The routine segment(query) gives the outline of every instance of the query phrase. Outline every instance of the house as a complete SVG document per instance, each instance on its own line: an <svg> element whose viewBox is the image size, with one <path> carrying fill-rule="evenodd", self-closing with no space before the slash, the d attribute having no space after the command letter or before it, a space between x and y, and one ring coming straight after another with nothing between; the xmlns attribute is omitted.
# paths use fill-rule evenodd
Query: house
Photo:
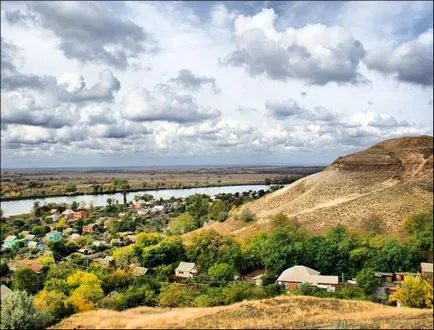
<svg viewBox="0 0 434 330"><path fill-rule="evenodd" d="M121 238L124 238L130 235L132 235L135 233L131 231L127 231L125 232L118 232L118 236Z"/></svg>
<svg viewBox="0 0 434 330"><path fill-rule="evenodd" d="M44 245L35 241L29 241L27 245L27 248L32 249L36 249L34 248L41 250L41 252L44 248Z"/></svg>
<svg viewBox="0 0 434 330"><path fill-rule="evenodd" d="M128 235L124 237L126 238L125 239L130 241L134 243L137 241L137 235Z"/></svg>
<svg viewBox="0 0 434 330"><path fill-rule="evenodd" d="M40 273L42 271L43 267L42 265L36 262L32 263L30 267L32 271L36 273Z"/></svg>
<svg viewBox="0 0 434 330"><path fill-rule="evenodd" d="M421 276L428 279L429 280L431 284L433 281L433 263L421 263Z"/></svg>
<svg viewBox="0 0 434 330"><path fill-rule="evenodd" d="M69 209L68 209L61 213L62 215L68 218L72 218L75 212L73 210Z"/></svg>
<svg viewBox="0 0 434 330"><path fill-rule="evenodd" d="M72 241L80 237L81 237L81 235L77 233L75 233L71 234L68 238L68 240Z"/></svg>
<svg viewBox="0 0 434 330"><path fill-rule="evenodd" d="M60 217L60 215L56 213L54 214L53 214L49 216L45 217L45 219L52 219L53 222L55 222L59 221Z"/></svg>
<svg viewBox="0 0 434 330"><path fill-rule="evenodd" d="M2 301L12 294L13 292L10 288L3 284L0 287L0 297L1 301Z"/></svg>
<svg viewBox="0 0 434 330"><path fill-rule="evenodd" d="M99 227L94 223L92 224L86 225L82 227L83 234L84 233L90 233L94 232L95 229Z"/></svg>
<svg viewBox="0 0 434 330"><path fill-rule="evenodd" d="M54 208L50 210L50 214L55 214L59 211L58 210Z"/></svg>
<svg viewBox="0 0 434 330"><path fill-rule="evenodd" d="M283 271L276 281L276 283L285 287L286 289L293 290L300 288L303 283L309 284L310 286L327 289L329 291L334 291L336 286L339 284L339 276L326 276L320 275L320 272L305 266L300 265L296 265Z"/></svg>
<svg viewBox="0 0 434 330"><path fill-rule="evenodd" d="M79 220L88 218L88 212L84 210L80 210L73 213L73 219L75 220Z"/></svg>
<svg viewBox="0 0 434 330"><path fill-rule="evenodd" d="M175 270L175 276L180 277L186 278L193 277L198 273L198 270L195 264L196 263L184 262L180 262L180 263L176 269Z"/></svg>
<svg viewBox="0 0 434 330"><path fill-rule="evenodd" d="M10 235L6 237L3 242L3 247L7 247L10 248L14 246L20 240L14 235Z"/></svg>
<svg viewBox="0 0 434 330"><path fill-rule="evenodd" d="M141 216L146 215L150 212L150 209L146 209L141 208L137 209L137 215Z"/></svg>
<svg viewBox="0 0 434 330"><path fill-rule="evenodd" d="M26 241L32 241L35 237L35 235L31 234L27 234L23 239Z"/></svg>
<svg viewBox="0 0 434 330"><path fill-rule="evenodd" d="M95 260L97 262L104 266L109 266L113 261L114 260L112 256L106 256L103 258L99 258Z"/></svg>
<svg viewBox="0 0 434 330"><path fill-rule="evenodd" d="M60 232L56 231L51 231L53 232L47 233L46 237L50 240L58 240L62 238L62 234Z"/></svg>
<svg viewBox="0 0 434 330"><path fill-rule="evenodd" d="M148 271L148 268L136 266L133 269L133 275L136 276L141 276L145 275Z"/></svg>
<svg viewBox="0 0 434 330"><path fill-rule="evenodd" d="M256 276L251 279L252 282L257 286L261 286L262 284L262 277L266 274L260 274Z"/></svg>
<svg viewBox="0 0 434 330"><path fill-rule="evenodd" d="M133 208L138 209L145 208L153 204L151 203L153 202L148 202L141 200L139 201L133 201Z"/></svg>
<svg viewBox="0 0 434 330"><path fill-rule="evenodd" d="M150 211L155 214L158 213L168 212L168 207L164 205L154 205L156 206L152 207Z"/></svg>
<svg viewBox="0 0 434 330"><path fill-rule="evenodd" d="M11 248L15 246L15 245L18 241L17 236L13 235L10 235L6 237L3 242L3 247L7 248Z"/></svg>

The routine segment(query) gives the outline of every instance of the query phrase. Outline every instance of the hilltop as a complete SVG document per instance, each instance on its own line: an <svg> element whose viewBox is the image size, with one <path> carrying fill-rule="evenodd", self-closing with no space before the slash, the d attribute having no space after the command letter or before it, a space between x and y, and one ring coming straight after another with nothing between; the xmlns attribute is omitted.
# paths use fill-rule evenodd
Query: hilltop
<svg viewBox="0 0 434 330"><path fill-rule="evenodd" d="M399 233L402 229L403 219L412 213L430 210L433 205L433 136L419 136L386 140L363 151L340 157L323 171L303 178L281 189L258 200L245 204L230 218L223 223L216 223L209 227L223 234L232 234L242 238L250 237L259 231L268 230L274 226L269 216L282 212L291 218L295 218L302 227L313 233L322 233L333 225L342 224L352 228L360 228L365 220L374 217L381 219L383 230L389 233ZM244 223L239 216L246 209L252 210L258 220L251 223Z"/></svg>
<svg viewBox="0 0 434 330"><path fill-rule="evenodd" d="M53 328L59 329L100 328L126 328L130 329L149 328L272 328L377 328L389 329L432 328L433 317L432 310L422 310L407 308L398 308L367 302L299 296L282 296L271 299L241 302L233 305L207 308L178 308L170 309L146 307L141 307L119 312L107 310L101 310L77 314L62 321Z"/></svg>

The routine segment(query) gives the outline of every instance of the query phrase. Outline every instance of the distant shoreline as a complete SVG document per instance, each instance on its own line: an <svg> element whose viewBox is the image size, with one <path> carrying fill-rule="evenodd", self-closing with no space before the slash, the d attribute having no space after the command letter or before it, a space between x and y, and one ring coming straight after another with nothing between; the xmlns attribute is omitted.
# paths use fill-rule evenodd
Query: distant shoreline
<svg viewBox="0 0 434 330"><path fill-rule="evenodd" d="M126 192L124 193L139 192L144 192L164 190L178 190L198 188L212 188L219 187L242 186L249 185L254 186L265 185L265 183L263 182L252 183L241 183L229 184L202 186L200 185L194 186L187 186L180 188L171 187L151 188L142 188L128 189L121 191L106 192L88 193L84 193L80 192L71 194L62 194L44 195L40 195L28 197L21 197L1 198L0 202L4 202L21 200L44 199L54 197L70 197L79 196L102 195L109 195L116 194ZM272 183L269 186L280 185L284 184Z"/></svg>

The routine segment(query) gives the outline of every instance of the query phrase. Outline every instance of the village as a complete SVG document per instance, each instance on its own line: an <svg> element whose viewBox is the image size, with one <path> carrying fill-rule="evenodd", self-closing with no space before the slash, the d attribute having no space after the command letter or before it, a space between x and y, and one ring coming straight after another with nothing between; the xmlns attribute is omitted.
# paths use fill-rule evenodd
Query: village
<svg viewBox="0 0 434 330"><path fill-rule="evenodd" d="M7 268L12 273L24 267L39 275L53 264L68 263L85 270L94 262L105 268L112 268L119 264L112 255L117 249L135 246L140 235L139 223L159 222L159 226L150 229L159 231L162 238L172 234L168 218L170 214L177 214L188 209L194 214L195 209L207 204L216 206L220 200L231 200L224 205L236 205L266 193L249 192L240 199L240 195L211 198L200 195L192 204L191 199L180 198L176 200L154 200L151 195L138 196L131 203L120 204L116 201L109 200L104 208L80 208L77 203L68 208L64 205L56 207L52 205L36 206L33 212L41 216L38 223L46 225L35 226L33 231L23 230L15 235L8 235L2 242L2 260L7 260ZM345 279L343 275L323 275L318 271L302 265L293 265L270 280L285 290L293 291L301 289L303 285L329 292L335 292L337 288L344 286L357 286L357 278ZM406 276L422 277L432 284L433 264L424 262L420 264L418 273L397 271L385 272L380 269L375 270L376 285L371 295L379 300L386 301L401 285ZM180 259L173 270L166 278L167 283L171 282L193 284L201 283L200 277L201 269L196 263ZM259 286L263 284L262 279L267 276L265 270L255 269L243 274L235 273L225 280L229 282L242 281ZM132 262L124 266L133 277L153 276L155 269L145 267L139 262ZM205 227L214 222L205 211L197 226ZM13 291L7 285L2 284L2 300ZM226 206L216 211L228 217L228 210ZM209 278L205 278L203 283L208 283ZM60 247L55 244L63 242ZM132 221L135 225L129 226Z"/></svg>

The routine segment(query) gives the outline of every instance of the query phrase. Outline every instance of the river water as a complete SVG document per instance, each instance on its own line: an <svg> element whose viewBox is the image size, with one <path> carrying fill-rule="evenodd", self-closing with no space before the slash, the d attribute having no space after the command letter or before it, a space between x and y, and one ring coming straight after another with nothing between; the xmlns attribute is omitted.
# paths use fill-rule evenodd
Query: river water
<svg viewBox="0 0 434 330"><path fill-rule="evenodd" d="M8 201L2 201L1 206L4 216L16 215L30 212L35 201L39 201L40 205L51 202L56 203L66 203L70 204L74 201L81 203L84 202L88 207L92 201L95 206L105 205L108 198L111 198L120 202L118 203L123 203L123 197L122 193L110 193L112 194L89 195L71 196L49 197L34 199L28 199ZM270 187L267 185L236 185L234 186L226 186L182 189L167 189L161 190L129 192L126 196L128 201L133 200L135 195L147 193L152 195L156 199L162 198L167 199L174 197L186 197L198 193L213 196L220 193L242 193L250 190L255 191L262 190L266 190Z"/></svg>

